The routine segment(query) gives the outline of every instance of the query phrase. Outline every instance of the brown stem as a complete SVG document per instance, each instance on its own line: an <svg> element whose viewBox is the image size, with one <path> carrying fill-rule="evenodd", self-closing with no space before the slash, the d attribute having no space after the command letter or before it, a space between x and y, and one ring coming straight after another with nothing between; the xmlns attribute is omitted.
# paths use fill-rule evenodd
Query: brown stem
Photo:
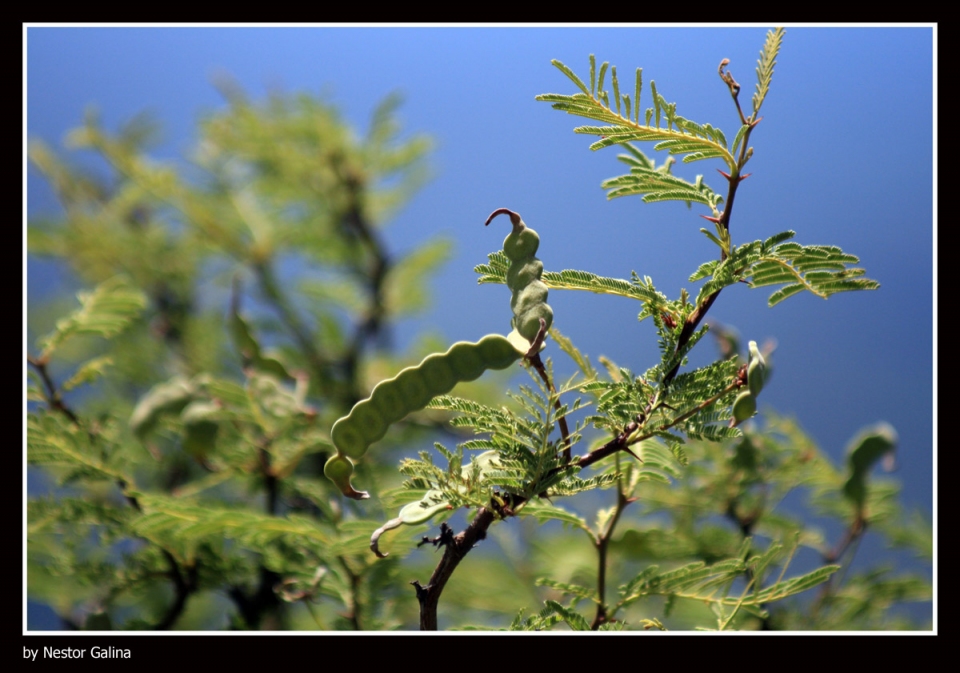
<svg viewBox="0 0 960 673"><path fill-rule="evenodd" d="M686 319L678 339L675 354L682 352L691 337L721 292L722 288L709 295ZM743 178L739 175L739 171L735 171L732 175L728 177L728 193L725 201L726 206L719 219L719 223L725 230L729 232L729 224L738 187ZM678 358L677 362L664 378L663 384L668 384L677 374L682 360ZM752 128L745 133L741 148L741 157L737 164L742 166L745 155L743 148L745 148Z"/></svg>
<svg viewBox="0 0 960 673"><path fill-rule="evenodd" d="M584 468L619 451L629 451L629 445L639 442L654 436L654 432L643 434L633 437L631 436L641 427L636 421L627 424L622 432L604 445L577 459L576 463L579 467ZM683 421L714 403L725 394L742 385L739 377L718 393L667 423L658 427L656 431L666 430Z"/></svg>
<svg viewBox="0 0 960 673"><path fill-rule="evenodd" d="M343 215L344 226L356 236L369 257L368 268L360 270L366 281L369 300L365 317L357 324L351 344L341 360L344 374L348 382L355 382L357 365L367 340L380 334L387 314L384 299L384 284L390 268L390 263L385 248L376 232L364 215L362 203L365 186L364 182L345 167L337 154L332 159L335 169L340 177L348 198L348 205ZM346 401L351 405L362 397L354 384L351 392L352 399Z"/></svg>
<svg viewBox="0 0 960 673"><path fill-rule="evenodd" d="M854 550L865 532L867 524L862 512L858 512L850 526L845 530L844 535L833 550L826 552L823 556L824 562L830 564L837 563L852 546ZM822 584L812 610L812 614L816 616L829 597L837 583L832 576ZM850 561L846 564L849 566Z"/></svg>
<svg viewBox="0 0 960 673"><path fill-rule="evenodd" d="M263 477L264 488L266 492L266 512L271 516L276 516L279 497L279 480L271 464L271 455L269 449L272 440L268 437L262 437L257 440L257 448L259 467L261 473Z"/></svg>
<svg viewBox="0 0 960 673"><path fill-rule="evenodd" d="M479 509L473 520L464 531L453 537L445 546L443 556L434 571L427 585L423 586L416 580L412 581L420 606L420 631L434 631L438 629L437 612L439 598L447 582L463 558L468 554L475 544L486 536L486 532L497 516L492 509L484 507Z"/></svg>
<svg viewBox="0 0 960 673"><path fill-rule="evenodd" d="M300 319L295 310L289 303L279 288L272 270L267 261L259 261L254 266L262 293L268 300L284 325L291 334L306 358L314 373L314 378L320 382L328 379L327 373L330 363L315 349L313 336Z"/></svg>
<svg viewBox="0 0 960 673"><path fill-rule="evenodd" d="M627 497L618 485L617 494L617 506L606 530L599 535L595 541L598 552L598 594L599 600L596 613L590 630L598 630L600 626L610 620L605 600L605 591L607 564L608 548L609 542L612 537L614 529L625 507L634 500Z"/></svg>
<svg viewBox="0 0 960 673"><path fill-rule="evenodd" d="M64 414L72 422L79 427L81 422L76 415L63 401L60 393L49 374L47 367L47 361L42 358L38 358L28 355L27 358L28 363L37 371L44 385L44 396L50 408Z"/></svg>
<svg viewBox="0 0 960 673"><path fill-rule="evenodd" d="M724 68L730 63L730 59L724 58L719 65L718 72L722 80L727 84L738 111L742 124L747 124L747 120L743 113L739 103L738 97L741 87L733 77L731 71L724 72Z"/></svg>
<svg viewBox="0 0 960 673"><path fill-rule="evenodd" d="M270 620L266 627L270 630L282 630L285 626L283 617L281 600L273 588L282 583L282 576L262 566L259 568L260 576L257 588L248 595L240 585L233 585L228 592L228 596L233 600L246 624L249 629L258 629L266 616L272 614L275 618Z"/></svg>
<svg viewBox="0 0 960 673"><path fill-rule="evenodd" d="M725 208L719 218L719 223L725 231L729 232L729 226L735 199L740 182L748 176L739 174L748 159L748 143L753 130L759 120L749 122L743 114L738 101L740 86L733 78L729 72L724 72L723 68L729 63L729 59L723 59L718 70L721 77L728 85L742 123L751 125L745 133L740 145L736 168L730 175L724 174L728 181L728 190L725 202ZM679 336L675 354L680 353L685 347L691 337L721 292L722 288L709 295L687 318ZM669 383L676 375L680 366L680 359L664 378L664 384ZM722 253L721 259L726 258L726 254Z"/></svg>
<svg viewBox="0 0 960 673"><path fill-rule="evenodd" d="M60 393L49 374L47 367L47 362L45 358L36 358L28 355L27 359L29 364L38 372L44 385L44 396L51 409L63 414L77 427L81 427L80 419L63 401ZM126 494L126 483L122 480L118 480L117 485L130 504L140 511L140 506L135 497ZM88 428L86 433L93 440L97 435L92 429Z"/></svg>
<svg viewBox="0 0 960 673"><path fill-rule="evenodd" d="M350 581L350 603L349 607L350 611L346 617L355 631L362 631L359 615L360 611L358 597L361 577L350 568L345 558L341 556L339 560L342 566L345 570Z"/></svg>
<svg viewBox="0 0 960 673"><path fill-rule="evenodd" d="M348 195L348 204L342 216L343 227L358 239L370 260L365 269L359 263L354 271L365 279L369 298L364 317L357 323L350 345L337 360L327 358L316 348L314 335L304 324L279 288L271 268L265 260L254 264L262 291L303 353L314 373L315 380L330 394L335 393L330 384L334 370L341 372L346 388L341 394L341 405L347 409L363 396L357 386L356 373L366 342L382 332L387 312L384 300L384 287L390 264L382 243L373 228L364 216L362 206L364 186L362 181L346 173L339 163L335 161L335 167L341 174L344 189Z"/></svg>
<svg viewBox="0 0 960 673"><path fill-rule="evenodd" d="M833 550L824 555L824 561L829 564L836 563L839 558L841 558L851 544L855 541L865 532L866 526L866 522L861 513L858 513L851 525L845 531L844 536Z"/></svg>
<svg viewBox="0 0 960 673"><path fill-rule="evenodd" d="M723 390L673 419L668 423L659 427L659 430L666 430L684 421L713 404L724 395L738 388L742 387L743 383L739 375L734 381L727 385ZM644 436L635 440L638 441L648 437Z"/></svg>
<svg viewBox="0 0 960 673"><path fill-rule="evenodd" d="M172 554L164 548L160 550L170 566L169 577L173 583L175 596L174 600L162 618L154 625L153 630L170 630L183 613L188 597L197 590L197 568L195 564L189 567L185 576L180 570L178 563Z"/></svg>

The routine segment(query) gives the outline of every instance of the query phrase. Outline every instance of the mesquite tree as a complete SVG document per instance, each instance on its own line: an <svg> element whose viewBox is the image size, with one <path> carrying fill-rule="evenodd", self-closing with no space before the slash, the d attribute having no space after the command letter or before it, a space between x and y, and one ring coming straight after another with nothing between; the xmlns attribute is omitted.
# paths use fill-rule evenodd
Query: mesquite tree
<svg viewBox="0 0 960 673"><path fill-rule="evenodd" d="M554 61L577 91L536 98L599 124L575 129L598 138L590 149L618 146L629 172L603 182L610 198L638 195L647 203L677 199L701 210L716 255L690 273L699 290L668 298L649 277L614 278L585 270L554 270L536 255L545 229L502 204L492 204L487 229L509 228L501 248L476 267L480 283L507 285L512 316L490 316L491 333L447 346L423 342L399 357L381 347L393 321L422 307L426 275L445 257L445 243L433 242L398 260L382 243L379 228L417 185L427 139L398 140L391 98L376 111L369 133L358 140L330 107L304 97L255 105L228 88L229 109L204 121L195 161L205 175L199 182L146 158L147 129L138 122L111 136L91 117L70 139L103 155L116 172L116 182L106 186L70 168L40 142L31 145L31 159L56 188L66 213L62 221L34 222L29 229L31 252L62 257L93 290L78 294L80 306L57 321L31 310L45 331L31 340L27 457L34 469L28 511L28 575L31 600L51 606L69 628L114 629L437 629L439 609L454 627L528 629L804 628L841 629L903 626L886 612L897 601L929 598L927 582L877 571L841 574L868 529L930 556L929 525L903 518L894 484L871 477L871 468L892 456L897 434L885 424L867 428L850 442L847 465L834 466L793 422L770 414L760 425L756 404L773 371L772 348L752 341L743 349L734 332L705 319L724 293L771 287L771 307L802 291L826 298L837 292L877 289L851 255L834 246L797 244L792 231L770 231L763 240L739 241L732 215L744 179L784 31L777 28L763 44L749 115L726 59L717 70L740 124L730 140L718 127L685 119L638 69L628 85L591 55L587 80ZM639 315L656 325L661 359L641 369L601 359L599 368L561 331L566 319L547 304L550 290L619 295L639 302ZM808 493L815 512L838 520L843 533L829 541L801 516L776 509L796 489ZM722 190L673 174L675 159L721 162ZM525 534L516 550L501 536L502 555L472 553L478 543L508 525ZM694 369L687 358L711 330L720 348L716 361ZM399 463L396 448L425 438L428 431L454 437ZM506 379L488 371L517 372L522 365L530 381L503 395ZM579 373L560 382L553 371L555 358L569 358ZM795 572L793 558L813 551L820 559ZM466 509L469 521L460 532L447 522ZM643 150L667 153L659 164Z"/></svg>

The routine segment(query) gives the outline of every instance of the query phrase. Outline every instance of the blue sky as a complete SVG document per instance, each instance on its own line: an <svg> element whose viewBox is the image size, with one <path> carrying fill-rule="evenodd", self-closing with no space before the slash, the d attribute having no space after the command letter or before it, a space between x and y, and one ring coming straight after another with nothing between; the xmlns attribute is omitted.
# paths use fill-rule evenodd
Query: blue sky
<svg viewBox="0 0 960 673"><path fill-rule="evenodd" d="M735 112L716 68L723 57L744 90L740 99L749 107L757 58L768 27L717 28L569 27L250 27L89 28L40 26L26 29L27 135L59 146L66 131L80 123L85 106L96 105L106 128L113 129L140 111L148 111L162 124L163 140L155 152L157 159L180 160L190 151L198 118L224 104L211 82L218 73L230 74L255 99L274 89L322 95L362 132L377 101L394 90L405 96L400 116L406 131L430 133L438 142L430 161L434 177L389 226L386 241L399 254L438 234L455 241L456 255L437 277L434 309L398 328L400 345L427 326L453 341L509 329L504 287L477 284L472 268L500 245L505 229L492 233L481 224L497 206L517 210L542 237L539 255L548 270L578 268L617 277L650 275L661 291L674 298L682 286L697 292L687 277L716 250L697 230L706 223L682 204L643 204L636 196L607 202L599 182L622 172L614 149L589 152L590 139L571 132L580 121L533 100L541 92L572 93L572 85L549 61L558 58L586 78L590 53L617 66L623 80L639 66L683 117L721 127L731 139L737 127ZM739 190L731 228L734 242L749 241L792 228L802 244L833 244L859 256L868 276L881 282L878 292L840 294L826 301L805 294L768 309L766 291L735 287L724 292L709 315L738 329L744 339L777 340L776 373L759 404L794 416L835 459L861 427L883 420L895 426L900 438L897 478L904 481L906 503L930 512L933 486L934 200L934 32L932 27L788 27L761 123L753 135L752 177ZM652 324L636 322L639 305L614 298L551 292L557 326L593 357L603 354L639 373L656 361L656 339ZM32 215L57 212L52 193L34 171L27 171L27 211ZM57 289L50 265L30 262L27 279L31 302ZM676 172L691 179L700 172L720 192L719 161L680 166ZM702 360L714 357L713 346L704 342Z"/></svg>

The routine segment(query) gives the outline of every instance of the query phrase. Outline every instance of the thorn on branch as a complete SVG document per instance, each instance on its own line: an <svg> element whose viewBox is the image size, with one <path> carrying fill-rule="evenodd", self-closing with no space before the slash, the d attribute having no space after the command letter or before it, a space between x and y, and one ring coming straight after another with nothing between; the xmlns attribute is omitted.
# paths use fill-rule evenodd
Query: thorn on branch
<svg viewBox="0 0 960 673"><path fill-rule="evenodd" d="M408 583L414 586L416 592L416 596L418 600L421 604L426 600L428 595L429 587L423 587L418 580L414 580Z"/></svg>
<svg viewBox="0 0 960 673"><path fill-rule="evenodd" d="M454 530L445 522L440 524L440 533L436 538L431 538L427 536L423 536L421 540L417 545L418 548L426 544L431 544L438 548L448 546L452 544L454 540Z"/></svg>

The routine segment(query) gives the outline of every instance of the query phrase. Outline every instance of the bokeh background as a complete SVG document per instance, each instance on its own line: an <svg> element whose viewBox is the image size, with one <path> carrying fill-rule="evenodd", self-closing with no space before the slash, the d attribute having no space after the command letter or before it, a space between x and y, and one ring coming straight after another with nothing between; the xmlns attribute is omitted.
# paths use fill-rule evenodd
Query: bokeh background
<svg viewBox="0 0 960 673"><path fill-rule="evenodd" d="M767 28L563 27L26 27L26 135L57 147L91 104L98 109L105 129L114 130L138 113L147 112L161 125L162 135L151 156L161 161L187 163L199 118L226 105L212 82L227 75L255 101L274 91L311 93L333 103L362 134L378 101L391 92L402 93L401 119L407 132L433 136L432 178L384 232L389 250L398 255L439 234L455 242L455 254L436 279L432 309L397 326L393 343L401 348L426 327L453 341L510 329L507 289L477 284L473 268L501 245L507 223L490 232L482 222L497 206L517 210L542 237L539 255L548 270L578 268L613 277L648 276L671 298L684 286L697 294L687 277L717 250L699 231L706 209L675 204L643 204L637 196L607 201L599 182L624 172L615 148L590 152L591 137L571 133L583 120L557 112L533 98L542 92L573 93L574 87L549 61L558 58L586 79L589 53L616 66L622 82L632 82L636 66L686 118L720 127L731 140L739 124L726 87L717 75L719 60L728 57L748 113L756 62ZM837 461L858 429L883 419L900 434L897 471L907 508L932 513L935 494L935 283L934 156L935 27L788 27L748 169L753 175L739 190L731 227L734 242L749 241L791 228L801 244L834 244L859 257L868 277L881 281L879 291L837 295L826 301L804 293L768 309L769 289L729 288L709 313L750 340L776 340L775 374L759 405L793 416ZM657 361L656 335L651 322L638 323L636 302L584 293L553 291L550 298L558 327L595 360L601 354L639 373ZM27 307L74 288L68 270L25 254ZM25 163L27 216L55 215L59 207L48 184ZM691 180L700 172L715 190L725 191L717 160L676 166L674 172ZM72 152L70 161L106 172L92 156ZM717 354L706 340L693 364L704 364ZM559 356L558 371L573 370ZM647 89L640 107L651 105Z"/></svg>

